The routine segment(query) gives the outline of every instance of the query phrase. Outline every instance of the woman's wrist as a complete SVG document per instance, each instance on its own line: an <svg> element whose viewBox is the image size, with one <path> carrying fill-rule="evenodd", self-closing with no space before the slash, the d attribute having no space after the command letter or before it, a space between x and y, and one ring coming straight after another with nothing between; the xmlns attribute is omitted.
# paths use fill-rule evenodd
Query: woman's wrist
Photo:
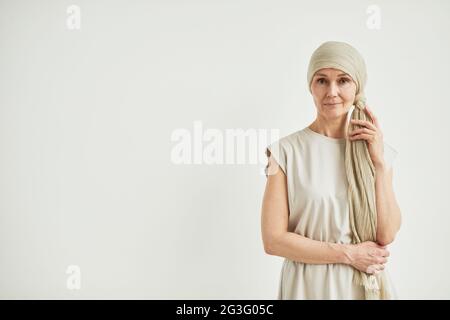
<svg viewBox="0 0 450 320"><path fill-rule="evenodd" d="M349 244L333 243L329 243L330 246L336 254L334 256L335 263L346 264L351 264L351 249Z"/></svg>
<svg viewBox="0 0 450 320"><path fill-rule="evenodd" d="M342 259L341 263L349 265L352 263L352 254L351 256L352 248L352 244L340 244L340 249L342 253Z"/></svg>

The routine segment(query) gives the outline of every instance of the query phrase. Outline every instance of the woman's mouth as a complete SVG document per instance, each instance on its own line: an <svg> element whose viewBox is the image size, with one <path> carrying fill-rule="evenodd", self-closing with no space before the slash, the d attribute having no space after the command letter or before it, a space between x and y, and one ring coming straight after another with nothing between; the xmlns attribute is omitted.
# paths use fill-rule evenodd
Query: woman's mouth
<svg viewBox="0 0 450 320"><path fill-rule="evenodd" d="M332 104L324 104L327 106L336 106L342 104L340 103L336 103Z"/></svg>

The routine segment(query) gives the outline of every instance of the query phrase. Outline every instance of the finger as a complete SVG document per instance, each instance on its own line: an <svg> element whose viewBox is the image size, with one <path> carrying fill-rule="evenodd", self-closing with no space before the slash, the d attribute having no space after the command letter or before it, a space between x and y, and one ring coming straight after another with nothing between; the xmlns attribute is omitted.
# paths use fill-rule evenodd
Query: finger
<svg viewBox="0 0 450 320"><path fill-rule="evenodd" d="M367 267L366 272L366 273L371 274L375 271L375 266L373 265L371 265Z"/></svg>
<svg viewBox="0 0 450 320"><path fill-rule="evenodd" d="M379 128L379 125L377 117L376 117L370 108L366 105L365 108L366 112L367 111L375 126Z"/></svg>
<svg viewBox="0 0 450 320"><path fill-rule="evenodd" d="M377 259L377 263L379 264L383 264L387 263L387 258L383 257L381 257Z"/></svg>
<svg viewBox="0 0 450 320"><path fill-rule="evenodd" d="M385 265L383 264L379 264L377 265L376 266L376 270L381 271L385 269Z"/></svg>
<svg viewBox="0 0 450 320"><path fill-rule="evenodd" d="M384 265L378 264L373 264L375 265L371 265L367 268L366 273L371 274L375 274L382 271L384 269Z"/></svg>
<svg viewBox="0 0 450 320"><path fill-rule="evenodd" d="M355 119L351 119L351 123L355 124L353 125L358 125L366 127L371 129L375 131L377 130L377 127L372 123L366 120Z"/></svg>
<svg viewBox="0 0 450 320"><path fill-rule="evenodd" d="M373 274L377 274L382 271L381 267L378 265L372 265L368 268L368 272L366 273Z"/></svg>
<svg viewBox="0 0 450 320"><path fill-rule="evenodd" d="M382 268L378 268L374 270L373 274L376 275L377 275L383 271L384 267Z"/></svg>
<svg viewBox="0 0 450 320"><path fill-rule="evenodd" d="M364 133L371 134L375 135L376 133L375 131L367 128L359 128L361 129L356 129L350 132L349 135L350 136L351 136L358 133Z"/></svg>
<svg viewBox="0 0 450 320"><path fill-rule="evenodd" d="M374 121L373 116L373 114L370 109L369 106L366 105L364 109L365 113L369 116L373 124Z"/></svg>
<svg viewBox="0 0 450 320"><path fill-rule="evenodd" d="M368 134L359 134L349 137L350 140L368 140L366 141L372 142L374 139L374 135Z"/></svg>

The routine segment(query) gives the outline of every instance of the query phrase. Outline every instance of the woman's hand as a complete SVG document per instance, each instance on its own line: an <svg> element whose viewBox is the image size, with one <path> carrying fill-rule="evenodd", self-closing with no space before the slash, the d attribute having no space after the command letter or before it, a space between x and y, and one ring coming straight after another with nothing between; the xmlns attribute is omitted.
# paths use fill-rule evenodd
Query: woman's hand
<svg viewBox="0 0 450 320"><path fill-rule="evenodd" d="M383 135L377 119L367 105L364 109L368 115L372 120L372 122L364 120L351 119L351 123L362 127L349 132L349 139L353 141L362 139L367 141L368 145L368 150L372 161L375 167L379 167L384 164Z"/></svg>
<svg viewBox="0 0 450 320"><path fill-rule="evenodd" d="M385 268L384 264L387 263L387 257L389 256L389 252L385 246L381 246L374 242L370 241L366 241L358 244L351 244L347 245L347 255L349 264L355 268L363 272L370 274L377 274Z"/></svg>

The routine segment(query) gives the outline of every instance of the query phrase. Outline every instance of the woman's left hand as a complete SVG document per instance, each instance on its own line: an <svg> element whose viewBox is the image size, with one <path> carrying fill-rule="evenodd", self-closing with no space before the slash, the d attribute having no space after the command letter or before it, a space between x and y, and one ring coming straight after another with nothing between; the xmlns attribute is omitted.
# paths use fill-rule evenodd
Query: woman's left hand
<svg viewBox="0 0 450 320"><path fill-rule="evenodd" d="M351 121L354 125L358 125L362 127L349 132L349 138L351 141L360 140L366 140L368 144L368 150L372 161L375 167L383 166L384 162L384 148L383 135L377 119L371 110L365 105L365 110L368 115L372 120L372 122L364 120L360 120L352 119Z"/></svg>

